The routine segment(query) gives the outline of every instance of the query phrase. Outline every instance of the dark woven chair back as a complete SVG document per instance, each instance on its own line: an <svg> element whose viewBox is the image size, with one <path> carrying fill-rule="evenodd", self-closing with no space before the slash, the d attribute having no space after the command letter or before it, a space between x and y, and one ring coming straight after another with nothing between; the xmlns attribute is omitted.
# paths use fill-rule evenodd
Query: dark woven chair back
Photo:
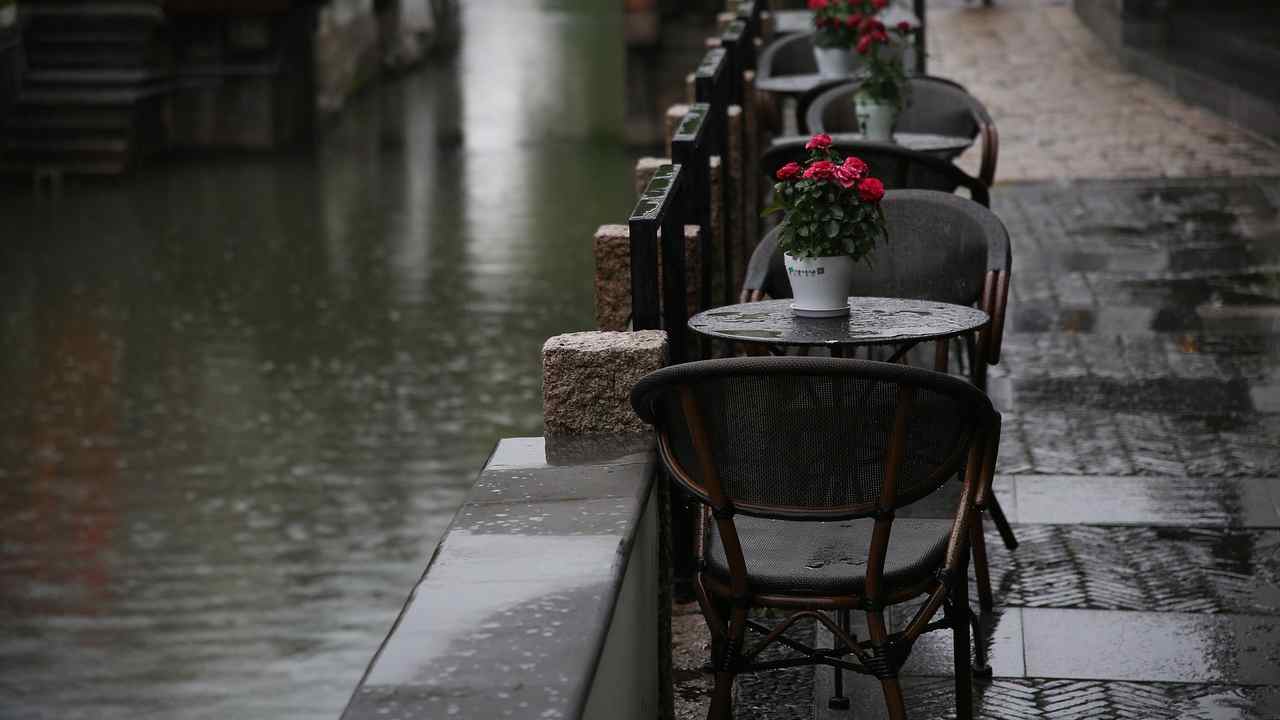
<svg viewBox="0 0 1280 720"><path fill-rule="evenodd" d="M910 78L910 100L897 119L896 130L903 132L935 134L974 138L979 134L979 120L989 117L985 107L962 87L948 80L923 76ZM859 87L858 82L848 82L822 91L808 105L806 120L809 131L832 133L857 132L859 127L854 109L853 98Z"/></svg>
<svg viewBox="0 0 1280 720"><path fill-rule="evenodd" d="M1009 237L1001 221L988 210L958 196L931 191L899 190L888 192L882 202L890 241L874 250L870 265L858 264L853 286L857 295L908 298L971 305L980 301L989 272L1008 271L1011 260ZM783 254L777 247L777 228L766 235L751 258L747 274L747 286L762 289L772 298L785 298L793 296L783 262Z"/></svg>
<svg viewBox="0 0 1280 720"><path fill-rule="evenodd" d="M658 427L661 453L679 482L711 507L759 517L804 520L833 520L866 517L913 502L939 487L963 467L973 434L994 416L986 396L964 380L926 370L870 361L826 358L733 358L681 364L650 374L635 387L631 401L642 418Z"/></svg>
<svg viewBox="0 0 1280 720"><path fill-rule="evenodd" d="M817 73L817 66L813 51L813 33L803 33L784 36L773 41L762 50L757 60L757 74L759 78L789 75L797 75Z"/></svg>
<svg viewBox="0 0 1280 720"><path fill-rule="evenodd" d="M948 160L929 154L908 149L894 143L869 141L842 141L834 142L832 148L844 156L854 155L864 160L869 166L873 175L881 180L888 189L926 189L949 193L964 188L973 200L985 206L989 205L989 192L985 183L968 175ZM798 138L773 143L764 152L761 162L761 170L772 178L778 169L790 161L803 162L810 155L804 147L808 139Z"/></svg>

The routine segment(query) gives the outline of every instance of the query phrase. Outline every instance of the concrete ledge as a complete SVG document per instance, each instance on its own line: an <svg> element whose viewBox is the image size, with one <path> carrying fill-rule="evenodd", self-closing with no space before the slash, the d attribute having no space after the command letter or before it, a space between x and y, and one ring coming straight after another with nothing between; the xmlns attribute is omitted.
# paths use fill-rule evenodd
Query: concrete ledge
<svg viewBox="0 0 1280 720"><path fill-rule="evenodd" d="M653 499L654 459L647 435L595 439L594 448L580 447L572 465L556 465L548 460L541 437L501 440L341 716L346 720L441 718L655 718L658 712L658 602L657 507Z"/></svg>

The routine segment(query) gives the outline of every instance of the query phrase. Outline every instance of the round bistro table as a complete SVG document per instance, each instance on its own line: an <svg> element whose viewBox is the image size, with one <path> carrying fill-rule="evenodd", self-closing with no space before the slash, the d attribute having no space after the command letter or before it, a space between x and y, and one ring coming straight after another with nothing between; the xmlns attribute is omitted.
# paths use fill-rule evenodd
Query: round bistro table
<svg viewBox="0 0 1280 720"><path fill-rule="evenodd" d="M920 342L943 340L972 333L986 326L991 321L987 313L972 307L924 300L856 296L849 298L850 312L848 316L829 318L796 317L791 310L792 299L759 301L715 308L701 312L689 319L688 326L697 333L724 340L778 346L825 347L836 357L844 357L849 350L862 346L897 345L889 361L894 363Z"/></svg>

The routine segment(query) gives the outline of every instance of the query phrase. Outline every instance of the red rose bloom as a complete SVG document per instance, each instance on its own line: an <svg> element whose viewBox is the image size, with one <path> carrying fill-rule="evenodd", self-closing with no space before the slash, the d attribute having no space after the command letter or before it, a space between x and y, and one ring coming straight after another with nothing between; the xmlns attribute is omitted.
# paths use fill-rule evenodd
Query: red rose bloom
<svg viewBox="0 0 1280 720"><path fill-rule="evenodd" d="M897 27L898 31L904 34L910 32L911 26L909 22L905 20L898 22Z"/></svg>
<svg viewBox="0 0 1280 720"><path fill-rule="evenodd" d="M855 13L848 16L844 19L843 23L847 28L854 29L859 25L861 18L859 14Z"/></svg>
<svg viewBox="0 0 1280 720"><path fill-rule="evenodd" d="M859 40L856 47L856 51L860 54L865 55L869 52L872 41L872 35L863 35Z"/></svg>
<svg viewBox="0 0 1280 720"><path fill-rule="evenodd" d="M826 134L814 134L805 146L805 150L824 149L830 147L832 143L832 138Z"/></svg>
<svg viewBox="0 0 1280 720"><path fill-rule="evenodd" d="M808 0L808 6L810 10L817 11L825 9L829 5L829 0Z"/></svg>
<svg viewBox="0 0 1280 720"><path fill-rule="evenodd" d="M871 0L871 4L877 9L881 9L885 8L888 4L888 0Z"/></svg>
<svg viewBox="0 0 1280 720"><path fill-rule="evenodd" d="M826 180L834 177L837 167L833 162L826 160L821 160L813 163L803 172L803 177L807 179Z"/></svg>
<svg viewBox="0 0 1280 720"><path fill-rule="evenodd" d="M858 192L861 199L866 202L878 202L883 198L885 190L882 183L879 179L869 177L862 180L858 185Z"/></svg>
<svg viewBox="0 0 1280 720"><path fill-rule="evenodd" d="M776 178L781 181L789 180L800 174L803 170L798 163L793 161L788 163L777 170L776 174Z"/></svg>
<svg viewBox="0 0 1280 720"><path fill-rule="evenodd" d="M880 30L875 30L870 36L875 42L882 43L889 43L889 39L887 35L884 31Z"/></svg>
<svg viewBox="0 0 1280 720"><path fill-rule="evenodd" d="M858 32L865 33L871 32L875 27L877 21L872 16L867 16L861 21Z"/></svg>
<svg viewBox="0 0 1280 720"><path fill-rule="evenodd" d="M853 156L845 157L842 167L856 174L857 180L865 177L869 170L868 166L864 161L857 157Z"/></svg>
<svg viewBox="0 0 1280 720"><path fill-rule="evenodd" d="M847 166L841 165L836 168L834 172L834 178L836 182L846 189L851 189L857 184L859 177L857 173Z"/></svg>

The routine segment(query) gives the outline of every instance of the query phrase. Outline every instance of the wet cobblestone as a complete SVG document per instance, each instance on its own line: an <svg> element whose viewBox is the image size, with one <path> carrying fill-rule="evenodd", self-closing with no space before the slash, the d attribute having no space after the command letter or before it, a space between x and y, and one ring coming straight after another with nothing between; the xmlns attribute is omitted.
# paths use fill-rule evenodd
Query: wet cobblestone
<svg viewBox="0 0 1280 720"><path fill-rule="evenodd" d="M1103 720L1222 720L1226 718L1269 718L1280 705L1280 695L1273 688L1169 683L1146 683L1029 679L1000 679L975 685L975 717L981 720ZM954 719L954 682L949 678L908 678L903 681L909 718Z"/></svg>
<svg viewBox="0 0 1280 720"><path fill-rule="evenodd" d="M1067 526L1059 525L1019 525L1015 528L1020 544L1016 551L1008 552L993 533L988 542L996 587L1003 605L1014 606L1130 610L1152 612L1244 613L1280 615L1280 530L1251 531L1204 528Z"/></svg>
<svg viewBox="0 0 1280 720"><path fill-rule="evenodd" d="M930 72L959 81L986 104L1001 133L997 181L1093 177L1141 177L1267 174L1280 165L1280 147L1233 124L1210 111L1183 102L1156 83L1126 71L1118 59L1078 20L1068 0L996 0L990 5L960 0L931 0L928 13ZM976 172L978 154L970 151L959 164Z"/></svg>
<svg viewBox="0 0 1280 720"><path fill-rule="evenodd" d="M1280 676L1264 687L1268 670L1219 653L1255 653L1249 632L1267 632L1280 612L1280 240L1280 178L1019 183L998 187L993 202L1013 241L1013 283L1002 362L991 370L990 392L1004 419L997 491L1007 498L1021 546L1009 553L991 531L988 542L999 613L993 617L995 682L978 683L978 718L1232 718L1258 720L1280 717ZM941 637L922 641L904 672L910 717L954 718L949 642ZM1057 622L1072 622L1081 641L1125 627L1135 638L1107 668L1132 668L1099 680L1089 666L1089 650L1052 644ZM775 717L811 717L793 703L752 703L752 688L766 694L794 685L776 680L743 684L739 698L754 706L782 708ZM881 717L879 692L872 686L856 696L853 717ZM849 717L823 709L829 685L821 669L808 675L816 690L816 718ZM1202 642L1203 656L1179 655L1191 647L1173 644ZM1264 665L1275 659L1264 653L1253 658ZM1106 513L1085 506L1107 504Z"/></svg>

